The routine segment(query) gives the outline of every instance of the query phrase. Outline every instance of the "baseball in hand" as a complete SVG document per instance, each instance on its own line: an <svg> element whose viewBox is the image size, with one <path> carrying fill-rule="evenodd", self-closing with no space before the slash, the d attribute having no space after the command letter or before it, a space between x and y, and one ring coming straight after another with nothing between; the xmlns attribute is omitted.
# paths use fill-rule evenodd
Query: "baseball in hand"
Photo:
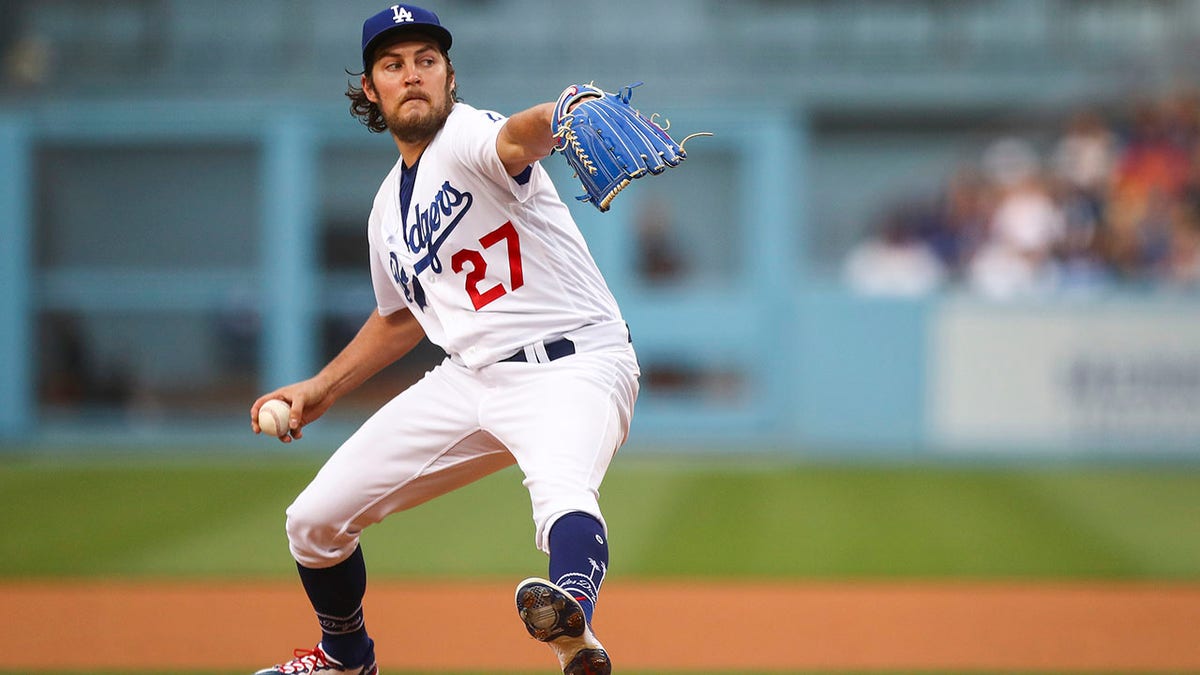
<svg viewBox="0 0 1200 675"><path fill-rule="evenodd" d="M289 404L279 399L273 399L264 403L259 410L257 420L262 432L277 437L281 437L288 433L291 408Z"/></svg>

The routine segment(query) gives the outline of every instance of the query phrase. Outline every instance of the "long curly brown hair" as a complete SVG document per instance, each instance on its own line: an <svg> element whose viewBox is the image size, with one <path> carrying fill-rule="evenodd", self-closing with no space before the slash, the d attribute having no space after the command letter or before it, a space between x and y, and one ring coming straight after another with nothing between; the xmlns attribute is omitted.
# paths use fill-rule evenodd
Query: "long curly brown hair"
<svg viewBox="0 0 1200 675"><path fill-rule="evenodd" d="M373 133L382 133L387 131L387 125L383 113L376 104L369 100L363 89L352 80L348 84L345 95L350 101L350 112L356 117ZM446 51L442 50L442 54L446 61L448 78L454 75L454 67ZM461 101L456 83L450 94L453 101ZM363 73L357 73L346 70L347 74L353 78L361 78Z"/></svg>

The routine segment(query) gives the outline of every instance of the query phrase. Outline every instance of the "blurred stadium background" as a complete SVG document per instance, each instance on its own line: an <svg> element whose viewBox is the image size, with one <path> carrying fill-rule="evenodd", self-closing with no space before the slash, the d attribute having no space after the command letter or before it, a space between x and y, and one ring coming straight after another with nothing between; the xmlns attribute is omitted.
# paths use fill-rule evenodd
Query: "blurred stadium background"
<svg viewBox="0 0 1200 675"><path fill-rule="evenodd" d="M475 106L511 113L590 79L610 91L638 80L634 104L667 115L676 130L716 132L692 143L683 168L632 186L604 216L572 201L572 209L630 322L645 374L633 431L605 495L614 520L629 528L630 575L1200 578L1200 60L1200 3L1183 0L910 0L673 0L578 3L537 0L449 0L429 4L451 29L461 96ZM261 391L307 376L343 345L373 306L362 237L371 200L396 151L350 118L342 93L356 66L360 21L382 3L308 0L1 0L0 8L0 501L7 538L0 576L289 574L278 514L319 460L380 403L441 357L428 346L380 376L283 451L248 432L247 408ZM474 531L513 543L513 557L490 566L471 555L383 556L382 574L502 575L529 568L521 488L490 479L467 499L443 504L436 523L398 522L415 537ZM568 201L578 189L561 159L544 162ZM516 517L503 527L469 518L483 504ZM731 541L725 558L700 542Z"/></svg>
<svg viewBox="0 0 1200 675"><path fill-rule="evenodd" d="M699 142L686 169L637 186L605 217L576 207L577 216L629 317L647 374L633 446L710 445L723 452L768 446L803 453L1170 456L1192 459L1200 434L1200 331L1194 300L1200 277L1197 159L1200 6L1191 2L826 2L780 1L557 4L532 0L466 0L438 7L455 33L462 96L476 105L507 112L553 97L563 83L593 79L610 89L645 80L635 100L645 111L662 111L682 130L714 130L717 138ZM133 0L25 2L3 2L0 162L3 297L0 301L0 435L7 443L178 442L181 437L246 444L245 408L259 391L307 375L340 347L373 304L362 262L362 233L369 202L395 151L349 118L341 93L356 62L357 32L372 3ZM348 425L439 356L426 349L334 415ZM549 161L564 196L577 191L562 162ZM335 439L345 432L332 420L319 429Z"/></svg>

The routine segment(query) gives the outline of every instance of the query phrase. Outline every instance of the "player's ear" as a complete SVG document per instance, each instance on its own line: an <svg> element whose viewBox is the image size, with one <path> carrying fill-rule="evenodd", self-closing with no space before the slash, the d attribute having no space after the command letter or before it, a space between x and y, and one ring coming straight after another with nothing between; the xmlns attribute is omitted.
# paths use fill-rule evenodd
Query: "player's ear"
<svg viewBox="0 0 1200 675"><path fill-rule="evenodd" d="M447 53L443 50L442 55L445 61L447 76L446 90L449 92L452 100L457 101L457 86L454 66Z"/></svg>
<svg viewBox="0 0 1200 675"><path fill-rule="evenodd" d="M379 102L377 93L374 88L373 83L366 73L361 74L361 88L364 94L371 103L379 104Z"/></svg>

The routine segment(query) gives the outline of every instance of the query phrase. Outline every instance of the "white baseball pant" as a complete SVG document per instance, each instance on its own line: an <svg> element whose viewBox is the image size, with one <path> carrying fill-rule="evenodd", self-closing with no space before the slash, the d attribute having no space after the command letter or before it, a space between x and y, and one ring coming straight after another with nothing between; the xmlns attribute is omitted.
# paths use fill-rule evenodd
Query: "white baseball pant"
<svg viewBox="0 0 1200 675"><path fill-rule="evenodd" d="M473 371L448 358L380 409L337 450L287 510L287 533L292 556L305 567L324 568L338 564L355 550L362 530L391 514L416 506L515 463L520 466L532 504L536 546L547 554L549 530L559 516L578 510L593 515L604 525L598 502L598 490L611 460L627 435L638 390L639 369L631 344L584 350L550 362L501 362Z"/></svg>

